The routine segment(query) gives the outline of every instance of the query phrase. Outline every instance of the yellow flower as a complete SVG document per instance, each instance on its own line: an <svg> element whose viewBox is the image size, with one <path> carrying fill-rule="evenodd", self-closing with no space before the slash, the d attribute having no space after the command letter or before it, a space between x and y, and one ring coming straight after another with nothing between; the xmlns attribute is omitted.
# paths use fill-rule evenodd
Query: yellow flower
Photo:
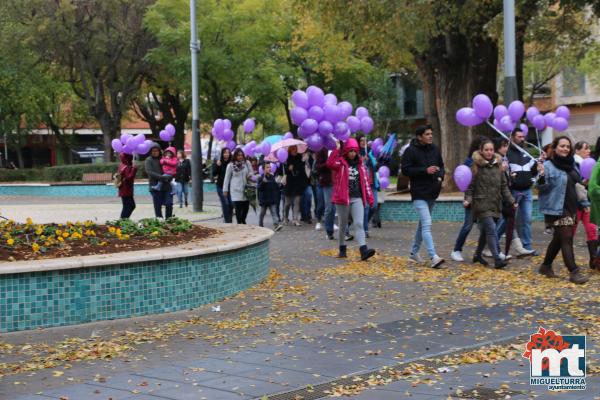
<svg viewBox="0 0 600 400"><path fill-rule="evenodd" d="M158 231L154 231L150 234L153 236L156 236L160 233Z"/></svg>
<svg viewBox="0 0 600 400"><path fill-rule="evenodd" d="M55 230L55 234L58 236L61 235L62 231L60 230Z"/></svg>
<svg viewBox="0 0 600 400"><path fill-rule="evenodd" d="M46 240L46 236L45 235L41 235L40 238L40 240Z"/></svg>
<svg viewBox="0 0 600 400"><path fill-rule="evenodd" d="M116 230L116 235L119 236L121 235L121 229L119 228L117 229Z"/></svg>
<svg viewBox="0 0 600 400"><path fill-rule="evenodd" d="M107 244L107 242L102 242L101 241L100 246L106 246Z"/></svg>
<svg viewBox="0 0 600 400"><path fill-rule="evenodd" d="M112 227L108 227L110 228L108 229L111 234L114 234L116 230L115 228L111 226Z"/></svg>
<svg viewBox="0 0 600 400"><path fill-rule="evenodd" d="M11 238L7 240L6 243L10 246L14 245L14 239Z"/></svg>
<svg viewBox="0 0 600 400"><path fill-rule="evenodd" d="M36 243L34 243L33 242L32 247L33 252L38 252L40 250L40 246Z"/></svg>
<svg viewBox="0 0 600 400"><path fill-rule="evenodd" d="M64 242L64 241L63 237L58 237L58 241L60 242Z"/></svg>
<svg viewBox="0 0 600 400"><path fill-rule="evenodd" d="M36 235L40 235L44 232L43 231L42 227L38 227L35 231Z"/></svg>
<svg viewBox="0 0 600 400"><path fill-rule="evenodd" d="M26 224L28 225L32 225L33 223L32 219L30 218L32 217L28 217L26 220Z"/></svg>
<svg viewBox="0 0 600 400"><path fill-rule="evenodd" d="M64 232L62 235L62 237L67 238L69 237L69 233L68 232Z"/></svg>
<svg viewBox="0 0 600 400"><path fill-rule="evenodd" d="M44 244L45 247L49 247L50 245L50 244L47 240Z"/></svg>

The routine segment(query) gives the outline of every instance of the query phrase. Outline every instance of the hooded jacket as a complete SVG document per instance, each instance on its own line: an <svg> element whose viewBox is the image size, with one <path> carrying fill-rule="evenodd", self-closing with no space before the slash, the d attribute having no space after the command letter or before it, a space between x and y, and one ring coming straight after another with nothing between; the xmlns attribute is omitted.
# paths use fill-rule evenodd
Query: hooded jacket
<svg viewBox="0 0 600 400"><path fill-rule="evenodd" d="M168 147L163 154L163 156L160 161L161 165L163 168L163 172L172 176L175 177L177 170L178 161L176 157L176 149L173 147ZM164 154L168 151L171 152L172 156L170 159L167 159Z"/></svg>
<svg viewBox="0 0 600 400"><path fill-rule="evenodd" d="M189 159L187 158L181 160L177 160L177 168L175 178L175 182L185 183L189 183L191 179L191 164Z"/></svg>
<svg viewBox="0 0 600 400"><path fill-rule="evenodd" d="M275 181L275 177L272 173L267 175L266 172L263 176L259 177L257 185L258 196L259 206L269 206L274 205L279 203L280 199L280 191L278 183Z"/></svg>
<svg viewBox="0 0 600 400"><path fill-rule="evenodd" d="M472 154L473 164L472 168L473 174L473 179L464 195L465 201L469 202L474 220L479 220L486 217L500 218L502 211L502 206L503 202L511 204L515 202L508 188L508 184L506 176L502 170L502 158L499 154L495 154L492 160L488 161L477 151Z"/></svg>
<svg viewBox="0 0 600 400"><path fill-rule="evenodd" d="M535 160L527 156L518 150L515 143L511 143L510 147L507 154L509 165L511 179L510 184L511 189L516 190L525 190L531 188L537 175L537 164Z"/></svg>
<svg viewBox="0 0 600 400"><path fill-rule="evenodd" d="M132 197L134 194L134 184L135 178L137 171L137 167L133 163L133 155L129 154L121 153L119 155L120 160L120 164L118 168L118 172L121 176L122 182L118 189L118 197Z"/></svg>
<svg viewBox="0 0 600 400"><path fill-rule="evenodd" d="M363 205L372 207L374 203L374 198L373 193L368 181L367 171L363 164L361 159L358 154L359 151L358 144L355 139L352 138L347 141L342 154L338 148L332 152L327 161L327 166L334 172L333 177L333 185L332 204L349 205L350 201L349 192L349 165L344 155L351 150L355 150L357 154L357 167L359 172L359 176Z"/></svg>
<svg viewBox="0 0 600 400"><path fill-rule="evenodd" d="M157 143L153 143L150 148L150 156L146 158L144 165L147 176L148 175L150 191L156 191L152 187L156 185L159 181L166 182L170 182L171 177L167 176L163 174L163 169L160 162L161 157L153 157L151 154L153 148L158 148L160 151L160 147ZM170 185L162 185L162 190L164 191L171 190Z"/></svg>
<svg viewBox="0 0 600 400"><path fill-rule="evenodd" d="M421 144L417 139L413 139L402 155L401 166L401 173L410 178L410 190L412 200L420 200L433 201L439 196L445 173L444 165L441 154L438 147L434 144ZM427 168L431 166L437 166L441 169L435 174L427 174Z"/></svg>

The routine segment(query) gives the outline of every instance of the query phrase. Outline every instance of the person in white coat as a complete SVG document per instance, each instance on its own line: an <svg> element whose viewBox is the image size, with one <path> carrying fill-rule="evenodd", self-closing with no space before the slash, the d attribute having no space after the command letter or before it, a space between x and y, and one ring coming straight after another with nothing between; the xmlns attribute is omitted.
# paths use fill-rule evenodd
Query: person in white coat
<svg viewBox="0 0 600 400"><path fill-rule="evenodd" d="M245 194L245 188L251 177L254 173L251 164L246 159L243 151L238 148L233 152L233 161L227 165L223 187L223 193L226 198L229 194L233 203L237 222L239 224L246 224L246 219L249 209L249 200Z"/></svg>

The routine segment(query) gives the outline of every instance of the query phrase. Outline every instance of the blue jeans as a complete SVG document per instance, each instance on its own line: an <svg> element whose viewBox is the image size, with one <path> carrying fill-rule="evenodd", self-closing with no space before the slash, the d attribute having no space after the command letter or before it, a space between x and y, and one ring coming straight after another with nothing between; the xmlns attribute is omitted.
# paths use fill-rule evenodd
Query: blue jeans
<svg viewBox="0 0 600 400"><path fill-rule="evenodd" d="M222 188L217 187L217 191L221 204L224 221L226 223L232 223L233 205L230 195L226 197L224 196Z"/></svg>
<svg viewBox="0 0 600 400"><path fill-rule="evenodd" d="M301 214L302 220L307 221L312 218L311 212L311 208L313 196L312 185L308 185L305 189L301 201Z"/></svg>
<svg viewBox="0 0 600 400"><path fill-rule="evenodd" d="M333 187L331 186L321 187L323 193L324 211L324 219L325 229L327 233L333 234L334 230L335 206L332 202L332 197Z"/></svg>
<svg viewBox="0 0 600 400"><path fill-rule="evenodd" d="M375 186L371 186L371 187L373 194L374 200L373 207L371 207L367 204L365 207L364 214L364 219L363 224L365 232L368 233L369 229L369 221L372 216L377 208L378 204L377 189L376 191Z"/></svg>
<svg viewBox="0 0 600 400"><path fill-rule="evenodd" d="M187 182L177 182L177 190L176 192L178 200L180 206L184 204L184 200L187 207L188 203L189 183Z"/></svg>
<svg viewBox="0 0 600 400"><path fill-rule="evenodd" d="M532 210L533 198L531 189L524 190L511 190L513 196L518 203L518 207L516 214L515 226L524 248L528 250L532 250L531 246L532 242L532 234L531 230L532 218Z"/></svg>
<svg viewBox="0 0 600 400"><path fill-rule="evenodd" d="M462 227L456 240L455 246L454 247L454 251L458 251L461 252L468 236L473 226L472 212L471 207L467 207L469 208L464 208L464 222Z"/></svg>
<svg viewBox="0 0 600 400"><path fill-rule="evenodd" d="M318 222L321 222L325 212L325 202L324 198L323 189L320 185L316 185L316 197L315 216Z"/></svg>
<svg viewBox="0 0 600 400"><path fill-rule="evenodd" d="M432 258L437 254L434 245L431 230L432 222L431 213L434 205L434 201L418 200L414 200L413 204L418 215L419 221L415 234L412 246L411 254L418 254L422 242L425 242L425 244L429 257Z"/></svg>

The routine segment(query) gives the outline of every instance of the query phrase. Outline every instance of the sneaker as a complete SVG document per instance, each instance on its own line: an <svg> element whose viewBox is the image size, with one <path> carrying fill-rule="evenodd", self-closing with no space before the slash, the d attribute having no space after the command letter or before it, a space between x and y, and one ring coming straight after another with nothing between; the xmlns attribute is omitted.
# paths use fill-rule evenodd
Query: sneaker
<svg viewBox="0 0 600 400"><path fill-rule="evenodd" d="M280 224L279 224L274 227L274 231L277 232L281 230L283 226Z"/></svg>
<svg viewBox="0 0 600 400"><path fill-rule="evenodd" d="M576 270L570 273L570 275L569 279L572 283L579 284L583 284L587 282L588 282L589 278L587 276L583 275L579 269Z"/></svg>
<svg viewBox="0 0 600 400"><path fill-rule="evenodd" d="M490 264L480 255L475 254L472 261L474 265L475 264L478 263L485 266L487 266Z"/></svg>
<svg viewBox="0 0 600 400"><path fill-rule="evenodd" d="M499 259L497 260L495 260L494 267L496 269L501 269L507 266L508 264L505 260Z"/></svg>
<svg viewBox="0 0 600 400"><path fill-rule="evenodd" d="M436 269L441 267L441 266L445 261L445 260L437 255L435 255L431 260L430 266Z"/></svg>
<svg viewBox="0 0 600 400"><path fill-rule="evenodd" d="M315 231L316 229L317 231L321 230L321 223L319 222L317 222L315 227Z"/></svg>
<svg viewBox="0 0 600 400"><path fill-rule="evenodd" d="M339 228L335 223L334 225L334 231L338 231L339 229Z"/></svg>
<svg viewBox="0 0 600 400"><path fill-rule="evenodd" d="M500 252L499 254L499 258L505 261L507 261L511 259L513 257L510 255L505 255L504 253Z"/></svg>
<svg viewBox="0 0 600 400"><path fill-rule="evenodd" d="M483 256L488 258L492 258L493 256L490 250L488 249L484 249L486 250L483 250L482 254Z"/></svg>
<svg viewBox="0 0 600 400"><path fill-rule="evenodd" d="M345 241L352 241L354 238L354 236L350 234L346 234L345 237Z"/></svg>
<svg viewBox="0 0 600 400"><path fill-rule="evenodd" d="M416 254L411 253L409 257L409 261L419 264L423 263L424 261L423 259L418 253Z"/></svg>
<svg viewBox="0 0 600 400"><path fill-rule="evenodd" d="M460 262L464 262L464 260L460 251L453 251L451 254L451 258L453 261Z"/></svg>

